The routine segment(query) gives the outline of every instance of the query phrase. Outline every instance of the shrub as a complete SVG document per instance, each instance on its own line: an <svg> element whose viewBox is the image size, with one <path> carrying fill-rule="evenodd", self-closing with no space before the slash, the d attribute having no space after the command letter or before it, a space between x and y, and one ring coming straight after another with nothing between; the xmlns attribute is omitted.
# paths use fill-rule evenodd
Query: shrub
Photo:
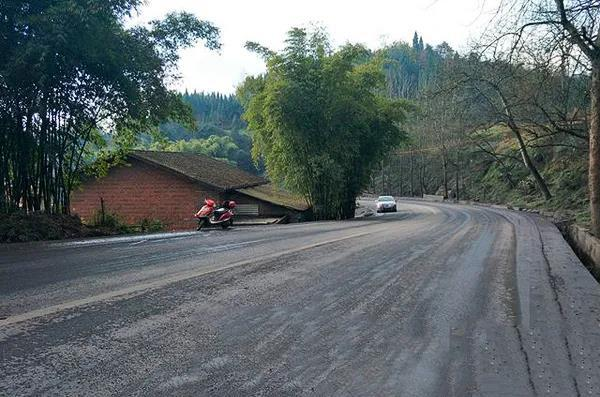
<svg viewBox="0 0 600 397"><path fill-rule="evenodd" d="M131 227L124 222L119 215L114 213L101 211L97 211L92 218L91 226L98 228L104 229L109 234L120 234L131 233L132 231Z"/></svg>
<svg viewBox="0 0 600 397"><path fill-rule="evenodd" d="M155 219L149 219L145 218L140 222L140 227L142 232L151 232L149 233L157 232L161 232L165 230L165 226L161 220Z"/></svg>

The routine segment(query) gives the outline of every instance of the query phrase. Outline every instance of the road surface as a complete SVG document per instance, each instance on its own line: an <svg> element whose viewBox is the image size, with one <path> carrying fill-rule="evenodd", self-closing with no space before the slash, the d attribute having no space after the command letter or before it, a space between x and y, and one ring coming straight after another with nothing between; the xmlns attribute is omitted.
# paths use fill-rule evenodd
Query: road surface
<svg viewBox="0 0 600 397"><path fill-rule="evenodd" d="M400 201L398 213L351 221L245 228L195 233L0 246L0 395L247 396L252 395L297 396L600 396L600 289L549 221L535 216L489 208Z"/></svg>

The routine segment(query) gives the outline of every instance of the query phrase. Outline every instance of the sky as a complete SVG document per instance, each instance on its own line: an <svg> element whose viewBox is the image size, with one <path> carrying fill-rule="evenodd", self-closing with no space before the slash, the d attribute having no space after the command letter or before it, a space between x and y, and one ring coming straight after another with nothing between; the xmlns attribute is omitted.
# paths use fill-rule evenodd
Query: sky
<svg viewBox="0 0 600 397"><path fill-rule="evenodd" d="M172 11L185 11L195 14L199 19L208 20L221 29L221 51L209 51L199 42L195 47L182 50L179 66L180 79L172 85L175 90L234 93L237 85L248 75L258 74L264 71L264 63L258 56L244 49L245 41L254 41L275 50L281 49L287 32L293 27L306 27L316 23L326 28L334 45L341 45L347 42L362 43L373 49L398 41L411 42L415 30L423 37L425 42L434 45L445 41L458 51L467 49L469 40L478 36L491 17L499 0L303 0L299 1L271 0L149 0L131 23L141 23L160 18Z"/></svg>

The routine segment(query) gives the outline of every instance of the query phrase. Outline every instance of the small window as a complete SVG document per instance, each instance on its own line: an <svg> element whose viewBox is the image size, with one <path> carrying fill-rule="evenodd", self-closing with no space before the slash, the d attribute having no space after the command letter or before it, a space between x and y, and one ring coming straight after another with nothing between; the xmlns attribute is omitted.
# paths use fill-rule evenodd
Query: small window
<svg viewBox="0 0 600 397"><path fill-rule="evenodd" d="M258 204L237 204L235 211L236 215L257 216L259 215L259 208Z"/></svg>

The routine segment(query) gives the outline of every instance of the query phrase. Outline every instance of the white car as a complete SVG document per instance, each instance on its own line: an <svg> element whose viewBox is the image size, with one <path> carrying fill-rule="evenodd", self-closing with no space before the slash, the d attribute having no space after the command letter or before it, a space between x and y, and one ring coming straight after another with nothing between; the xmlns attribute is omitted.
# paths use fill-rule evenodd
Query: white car
<svg viewBox="0 0 600 397"><path fill-rule="evenodd" d="M397 205L395 199L391 196L379 196L376 202L377 213L390 212L397 212Z"/></svg>

